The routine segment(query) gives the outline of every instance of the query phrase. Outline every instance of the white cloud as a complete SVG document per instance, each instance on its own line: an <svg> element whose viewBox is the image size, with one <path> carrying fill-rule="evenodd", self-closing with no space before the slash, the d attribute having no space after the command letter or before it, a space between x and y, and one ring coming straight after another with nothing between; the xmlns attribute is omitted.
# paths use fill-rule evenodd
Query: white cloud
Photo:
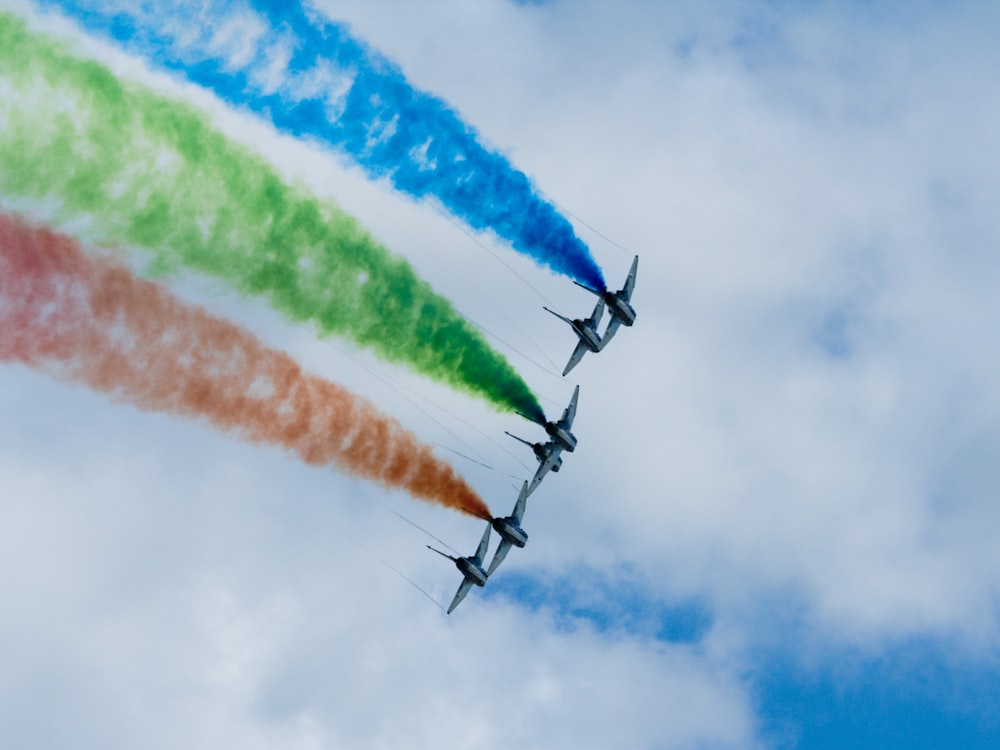
<svg viewBox="0 0 1000 750"><path fill-rule="evenodd" d="M421 547L426 540L384 509L397 508L465 552L479 534L475 523L212 434L195 424L138 414L11 367L0 368L0 479L2 643L16 657L0 678L3 744L141 746L395 747L608 746L750 746L756 727L740 666L760 643L771 645L795 625L787 649L854 647L873 654L909 636L954 637L975 655L996 646L998 384L996 288L997 82L987 76L998 55L981 8L961 4L894 18L888 5L852 14L835 5L767 11L734 2L724 12L696 4L547 3L540 6L456 1L426 5L344 2L329 7L423 87L442 95L558 201L640 255L636 326L573 372L582 386L577 450L532 498L525 523L532 540L501 567L566 574L579 564L632 566L649 582L651 598L705 600L715 619L703 643L671 646L619 631L561 630L553 617L473 594L450 619L342 534L377 552L444 602L457 586L456 572ZM543 299L425 204L418 206L332 159L231 117L224 124L271 154L283 169L338 200L474 318L539 362L563 362L573 346L568 329L539 310ZM537 430L360 356L345 357L264 311L184 279L180 287L288 349L309 367L371 395L423 435L519 476L527 472L495 443L452 418L454 413L502 442L504 428L538 439ZM586 294L487 242L555 308L577 315L591 304ZM455 458L498 513L513 502L512 480ZM552 414L568 399L570 387L511 353ZM616 286L631 257L580 227ZM376 382L359 362L426 395L443 410ZM60 707L61 724L44 723L46 701ZM457 441L415 407L416 403L465 439Z"/></svg>
<svg viewBox="0 0 1000 750"><path fill-rule="evenodd" d="M830 5L770 11L734 4L726 14L677 6L551 3L535 9L497 3L481 14L456 1L420 24L403 3L391 14L347 2L335 9L375 46L389 51L421 84L445 96L559 201L640 255L639 324L581 367L581 450L548 488L571 513L563 538L577 540L609 533L624 555L666 570L664 591L711 591L720 607L753 608L757 593L779 589L805 598L809 620L834 638L878 647L879 639L908 633L963 634L985 644L995 639L995 532L990 465L996 442L998 360L991 347L1000 319L992 308L997 232L987 197L995 193L996 83L976 73L995 55L978 8L966 5L896 17L884 6L852 12ZM616 284L628 258L582 228ZM565 330L545 321L530 323L557 359L570 349ZM588 301L544 284L566 310L581 311ZM839 320L838 357L824 350L824 326Z"/></svg>

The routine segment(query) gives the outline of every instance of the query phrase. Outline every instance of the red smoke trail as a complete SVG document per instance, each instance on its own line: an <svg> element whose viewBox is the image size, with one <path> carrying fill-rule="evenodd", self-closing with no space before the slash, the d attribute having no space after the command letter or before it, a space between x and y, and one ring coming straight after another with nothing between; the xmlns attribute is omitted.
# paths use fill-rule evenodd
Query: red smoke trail
<svg viewBox="0 0 1000 750"><path fill-rule="evenodd" d="M372 404L335 384L307 374L286 354L264 347L252 334L195 306L181 302L160 285L140 279L110 261L85 255L76 243L50 231L31 227L0 213L0 359L17 361L70 381L79 382L141 408L203 418L250 441L281 445L312 465L330 465L483 519L492 517L484 502L457 474L396 421L378 413Z"/></svg>

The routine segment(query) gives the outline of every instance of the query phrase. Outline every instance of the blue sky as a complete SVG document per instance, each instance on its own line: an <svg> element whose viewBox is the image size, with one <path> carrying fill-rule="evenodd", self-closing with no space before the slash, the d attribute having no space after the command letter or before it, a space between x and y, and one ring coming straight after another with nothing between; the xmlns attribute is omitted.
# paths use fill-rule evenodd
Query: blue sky
<svg viewBox="0 0 1000 750"><path fill-rule="evenodd" d="M1000 704L996 697L997 663L979 664L954 656L955 644L938 643L915 643L894 647L875 657L861 659L854 653L828 654L821 669L785 663L780 653L763 660L754 680L764 724L764 734L777 747L833 748L847 746L861 748L901 747L926 748L951 747L988 748L994 743L1000 724Z"/></svg>
<svg viewBox="0 0 1000 750"><path fill-rule="evenodd" d="M640 253L636 324L563 380L558 374L573 345L568 328L541 310L542 304L575 316L590 310L593 298L484 234L471 238L433 206L401 195L335 153L279 135L271 127L19 0L4 4L126 75L198 103L225 132L265 153L287 176L346 208L495 339L554 415L581 385L577 449L528 501L526 549L512 551L494 579L447 618L410 584L447 603L458 583L455 571L423 547L430 539L396 512L466 554L482 533L479 523L180 420L144 413L16 367L0 366L0 626L0 744L12 747L244 747L673 748L992 747L1000 730L999 507L1000 393L997 228L999 92L995 10L976 4L743 3L572 2L325 0L317 5L400 66L416 85L440 96L572 215L612 287L621 284L634 251ZM509 512L532 457L502 431L538 440L540 430L302 329L202 278L176 277L174 291L248 327L313 370L365 394L439 448L501 515Z"/></svg>
<svg viewBox="0 0 1000 750"><path fill-rule="evenodd" d="M930 748L945 747L990 748L1000 728L1000 699L995 691L999 666L994 655L983 660L966 652L962 644L941 639L918 638L890 645L878 653L863 653L856 649L817 644L810 645L793 624L774 622L770 642L753 651L746 678L758 710L759 735L769 748L872 748L895 747ZM668 602L646 598L648 587L638 580L634 570L596 570L584 567L562 578L530 574L507 575L483 594L485 599L510 598L533 611L547 610L558 628L570 631L586 627L613 637L649 638L668 643L699 644L714 622L707 605L695 600ZM777 611L792 609L775 603Z"/></svg>

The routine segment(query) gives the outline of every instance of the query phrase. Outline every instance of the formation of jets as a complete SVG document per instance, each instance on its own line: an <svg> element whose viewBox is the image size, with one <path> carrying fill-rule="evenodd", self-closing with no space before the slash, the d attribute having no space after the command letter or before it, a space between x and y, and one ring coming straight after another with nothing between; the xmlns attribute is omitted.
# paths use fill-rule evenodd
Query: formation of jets
<svg viewBox="0 0 1000 750"><path fill-rule="evenodd" d="M446 613L451 613L465 597L473 585L482 587L506 557L511 547L523 548L529 536L521 527L528 496L539 486L549 471L558 472L563 463L562 452L574 452L578 442L572 431L572 425L576 415L579 392L578 384L560 420L536 422L547 432L548 440L543 443L534 443L507 432L510 436L531 448L539 465L532 479L523 483L511 515L491 519L474 554L466 557L454 557L428 545L429 549L451 560L464 577ZM636 313L630 302L636 279L638 256L635 256L623 287L616 292L608 291L600 292L584 285L574 282L599 298L592 314L586 319L569 319L547 308L543 308L569 324L579 340L563 372L564 376L575 367L588 351L596 353L601 352L622 325L629 327L635 323ZM483 568L492 530L500 534L501 540L488 567ZM598 334L598 327L606 307L611 317L603 334Z"/></svg>

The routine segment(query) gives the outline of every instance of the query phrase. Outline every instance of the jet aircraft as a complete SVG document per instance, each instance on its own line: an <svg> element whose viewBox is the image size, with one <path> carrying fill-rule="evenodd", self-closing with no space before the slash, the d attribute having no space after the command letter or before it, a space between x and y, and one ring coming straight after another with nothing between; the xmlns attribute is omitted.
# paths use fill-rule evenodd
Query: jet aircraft
<svg viewBox="0 0 1000 750"><path fill-rule="evenodd" d="M495 570L504 559L512 545L523 549L528 538L527 534L520 526L525 509L528 492L528 482L524 481L511 516L494 518L491 523L492 527L501 535L501 541L487 570L487 576L492 575Z"/></svg>
<svg viewBox="0 0 1000 750"><path fill-rule="evenodd" d="M447 611L449 615L465 597L473 584L481 587L485 585L488 574L483 568L484 557L487 551L492 525L488 524L477 549L474 555L456 558L428 545L428 548L453 561L455 565L463 575L463 579Z"/></svg>
<svg viewBox="0 0 1000 750"><path fill-rule="evenodd" d="M562 450L573 452L578 442L576 437L570 430L576 414L579 391L579 385L577 385L569 403L560 420L556 422L550 421L540 422L519 411L517 413L524 418L540 424L556 445Z"/></svg>
<svg viewBox="0 0 1000 750"><path fill-rule="evenodd" d="M528 487L528 494L530 495L549 471L558 472L564 462L561 456L562 448L556 441L549 441L545 443L532 443L508 432L506 434L532 448L536 458L540 464Z"/></svg>
<svg viewBox="0 0 1000 750"><path fill-rule="evenodd" d="M602 338L597 334L597 328L604 313L605 303L603 296L598 302L591 316L585 320L568 318L546 307L544 309L570 325L579 340L562 374L565 377L580 361L586 352L599 352L603 346Z"/></svg>
<svg viewBox="0 0 1000 750"><path fill-rule="evenodd" d="M577 385L569 403L562 416L558 422L547 421L543 426L547 434L565 451L573 452L577 444L577 438L570 430L576 414L579 391L579 385Z"/></svg>
<svg viewBox="0 0 1000 750"><path fill-rule="evenodd" d="M621 325L629 327L633 325L637 316L636 312L629 302L634 289L637 272L638 255L635 255L630 271L622 289L616 292L608 290L602 293L576 281L574 283L599 297L607 306L610 317L609 323L601 339L601 348L603 349L615 334Z"/></svg>

